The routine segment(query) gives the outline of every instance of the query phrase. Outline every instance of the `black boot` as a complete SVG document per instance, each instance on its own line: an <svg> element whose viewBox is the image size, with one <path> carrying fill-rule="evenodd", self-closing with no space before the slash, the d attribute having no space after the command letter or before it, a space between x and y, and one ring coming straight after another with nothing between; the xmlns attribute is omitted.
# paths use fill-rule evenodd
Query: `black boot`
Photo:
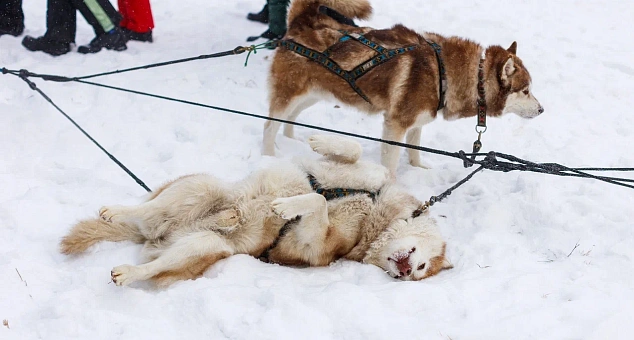
<svg viewBox="0 0 634 340"><path fill-rule="evenodd" d="M269 21L268 2L259 13L248 13L247 18L249 20L264 23L268 23Z"/></svg>
<svg viewBox="0 0 634 340"><path fill-rule="evenodd" d="M100 35L96 37L87 45L79 46L77 51L84 54L93 53L97 53L103 48L110 49L108 50L122 51L127 49L126 42L126 38L120 29L114 27L114 29L106 33Z"/></svg>
<svg viewBox="0 0 634 340"><path fill-rule="evenodd" d="M126 41L132 40L144 42L153 42L152 33L151 29L147 32L143 33L141 33L124 28L120 28L123 33L126 39Z"/></svg>
<svg viewBox="0 0 634 340"><path fill-rule="evenodd" d="M70 43L65 43L52 40L44 36L38 38L34 38L30 36L26 36L22 41L22 45L26 48L31 51L42 51L46 53L51 55L56 56L62 55L70 51Z"/></svg>
<svg viewBox="0 0 634 340"><path fill-rule="evenodd" d="M285 34L278 35L269 30L266 30L265 32L258 36L251 36L247 38L247 42L252 42L260 38L263 38L269 40L277 39L281 39Z"/></svg>

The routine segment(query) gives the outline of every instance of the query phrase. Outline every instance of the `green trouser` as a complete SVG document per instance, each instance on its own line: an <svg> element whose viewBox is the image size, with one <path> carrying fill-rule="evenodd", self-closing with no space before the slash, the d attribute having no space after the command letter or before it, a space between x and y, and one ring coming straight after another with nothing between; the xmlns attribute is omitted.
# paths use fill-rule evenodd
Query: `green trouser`
<svg viewBox="0 0 634 340"><path fill-rule="evenodd" d="M268 0L269 12L269 30L276 35L281 36L285 34L287 29L286 25L286 21L287 11L290 0Z"/></svg>

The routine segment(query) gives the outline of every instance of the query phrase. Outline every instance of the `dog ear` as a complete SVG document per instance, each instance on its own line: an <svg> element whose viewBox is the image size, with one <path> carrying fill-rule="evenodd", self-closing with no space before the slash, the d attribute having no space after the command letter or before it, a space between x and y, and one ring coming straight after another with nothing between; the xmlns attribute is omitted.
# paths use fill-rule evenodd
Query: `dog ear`
<svg viewBox="0 0 634 340"><path fill-rule="evenodd" d="M452 269L454 266L445 258L444 257L442 264L441 270L445 270Z"/></svg>
<svg viewBox="0 0 634 340"><path fill-rule="evenodd" d="M515 55L517 54L517 44L515 40L507 50L509 52Z"/></svg>
<svg viewBox="0 0 634 340"><path fill-rule="evenodd" d="M501 72L501 76L500 76L502 81L505 86L508 82L508 77L509 77L515 72L515 68L513 58L509 57L503 67Z"/></svg>

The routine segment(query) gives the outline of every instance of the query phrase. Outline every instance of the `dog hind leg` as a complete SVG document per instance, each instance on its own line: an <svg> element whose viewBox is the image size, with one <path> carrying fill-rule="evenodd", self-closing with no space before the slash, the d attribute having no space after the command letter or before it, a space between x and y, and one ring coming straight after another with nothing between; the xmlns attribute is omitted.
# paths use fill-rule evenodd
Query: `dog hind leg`
<svg viewBox="0 0 634 340"><path fill-rule="evenodd" d="M294 122L301 112L317 103L319 99L312 97L308 97L303 100L303 102L297 106L287 118L288 121ZM284 127L284 136L290 138L295 139L294 132L294 125L286 123Z"/></svg>
<svg viewBox="0 0 634 340"><path fill-rule="evenodd" d="M138 266L126 265L118 266L112 269L111 274L112 281L118 286L127 285L137 281L149 279L156 276L165 284L171 281L176 277L192 276L191 278L202 273L205 269L217 261L234 253L229 244L219 235L215 232L211 231L203 231L189 234L178 239L171 245L164 250L155 260Z"/></svg>
<svg viewBox="0 0 634 340"><path fill-rule="evenodd" d="M269 111L269 117L278 119L294 121L303 109L311 106L316 102L315 98L308 95L304 88L295 88L287 84L281 84L283 88L271 90L271 97ZM269 120L264 125L262 155L275 156L275 139L278 131L281 125L281 122ZM277 92L284 93L284 96L276 95ZM293 134L292 127L288 132Z"/></svg>

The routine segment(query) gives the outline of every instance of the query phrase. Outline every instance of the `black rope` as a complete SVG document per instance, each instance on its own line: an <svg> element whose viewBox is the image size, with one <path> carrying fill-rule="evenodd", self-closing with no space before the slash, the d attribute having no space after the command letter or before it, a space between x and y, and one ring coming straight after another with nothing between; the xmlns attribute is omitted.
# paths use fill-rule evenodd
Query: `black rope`
<svg viewBox="0 0 634 340"><path fill-rule="evenodd" d="M78 129L91 141L100 149L114 162L121 168L131 177L142 187L148 192L152 192L150 188L124 165L115 157L104 148L94 139L79 125L69 116L50 99L47 95L36 86L36 84L29 80L26 75L20 75L14 74L27 83L31 89L37 92L47 101L52 105Z"/></svg>
<svg viewBox="0 0 634 340"><path fill-rule="evenodd" d="M34 73L24 70L17 71L9 70L5 73L10 73L14 74L24 72L30 77L40 78L47 81L63 82L67 82L98 77L109 75L119 74L144 69L148 69L158 67L199 60L222 57L232 55L237 55L249 51L256 50L256 46L243 47L238 45L235 49L213 54L202 55L195 57L186 58L164 62L151 64L119 70L112 71L76 77L69 77ZM3 67L3 74L5 70Z"/></svg>
<svg viewBox="0 0 634 340"><path fill-rule="evenodd" d="M455 184L455 185L451 187L441 194L436 196L431 196L430 200L428 202L428 206L431 206L441 201L451 194L453 191L468 181L477 173L484 169L485 167L484 165L480 165L477 169L473 171L463 179Z"/></svg>
<svg viewBox="0 0 634 340"><path fill-rule="evenodd" d="M280 119L200 103L102 84L82 80L84 79L136 70L162 66L183 62L239 54L247 51L251 52L263 47L266 43L262 45L247 47L238 47L234 50L208 55L154 64L79 77L66 77L54 75L45 75L32 73L26 70L19 71L2 68L2 74L14 74L25 80L34 89L35 84L27 80L26 77L37 77L47 80L61 82L73 81L86 84L175 102L218 110L255 118L269 120L347 136L421 151L461 159L466 166L477 164L481 166L469 176L465 181L469 179L476 173L483 168L495 171L507 172L512 171L526 171L572 177L589 178L634 189L634 185L625 184L634 182L634 180L614 177L592 175L583 171L634 171L634 168L571 168L555 163L536 163L524 160L514 156L496 152L484 153L449 152L435 149L372 137ZM485 156L484 160L476 160L476 156ZM496 160L498 157L507 160L508 162ZM113 157L95 142L104 152ZM113 158L127 172L126 168ZM54 105L42 92L37 90ZM461 186L465 182L459 182ZM84 132L90 139L95 141ZM134 174L128 173L135 178ZM450 188L449 192L454 189Z"/></svg>
<svg viewBox="0 0 634 340"><path fill-rule="evenodd" d="M486 156L492 154L457 152L450 152L388 140L342 131L276 118L210 105L133 90L81 80L77 80L77 82L124 92L137 94L170 101L222 111L260 119L274 121L331 133L377 142L413 149L425 152L456 158L474 164L482 165L488 170L507 172L516 170L521 171L527 171L571 177L591 178L618 185L633 188L634 186L618 182L622 179L603 176L596 176L582 172L578 169L570 168L554 163L546 163L542 164L530 162L513 156L501 153L493 152L493 157L482 160L472 160L467 156ZM496 157L500 157L517 163L499 161ZM634 169L618 168L624 171L634 171ZM625 179L624 182L634 182L634 180ZM607 172L611 168L602 168Z"/></svg>

